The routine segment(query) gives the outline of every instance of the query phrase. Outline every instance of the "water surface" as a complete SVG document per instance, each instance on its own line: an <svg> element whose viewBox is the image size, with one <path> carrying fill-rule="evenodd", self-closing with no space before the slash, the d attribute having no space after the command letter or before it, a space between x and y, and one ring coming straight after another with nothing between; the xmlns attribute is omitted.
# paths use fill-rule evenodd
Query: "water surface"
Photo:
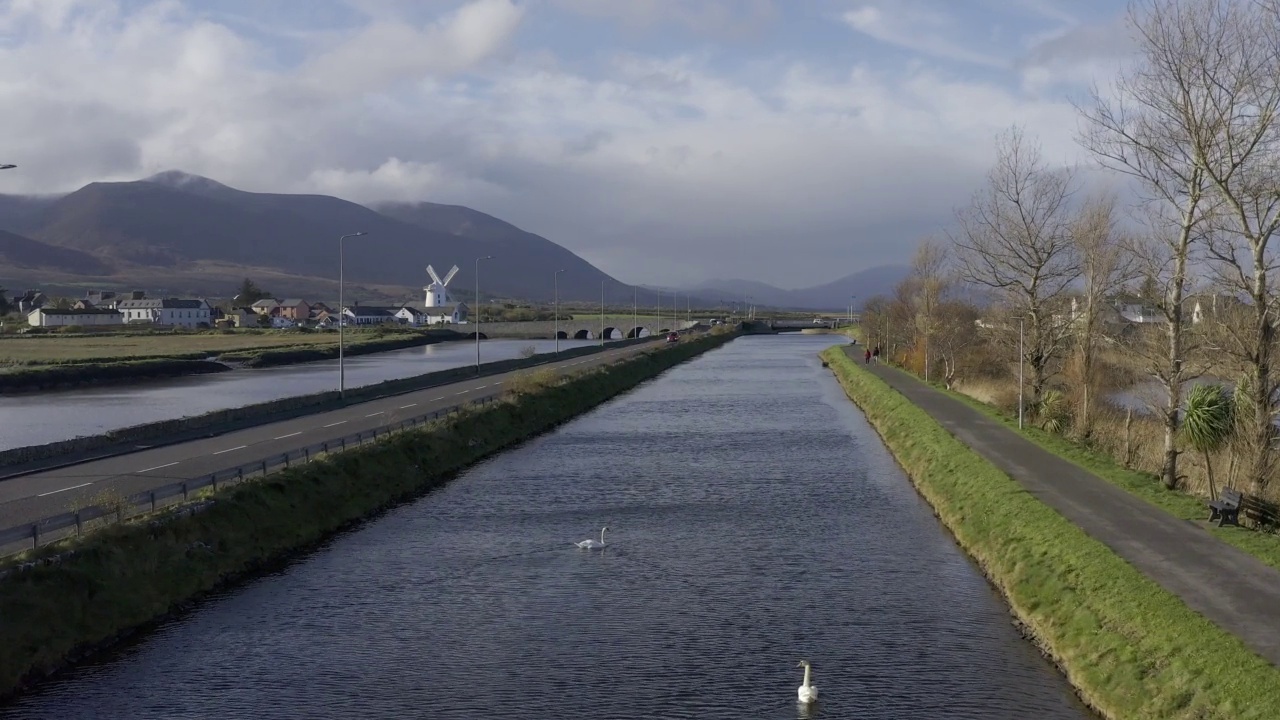
<svg viewBox="0 0 1280 720"><path fill-rule="evenodd" d="M1012 628L1008 611L910 486L875 434L814 356L832 339L793 335L742 338L684 365L556 431L473 468L445 487L335 540L285 569L213 600L107 661L77 670L0 713L0 717L180 719L221 718L649 719L653 718L1074 719L1090 717L1061 676ZM796 706L800 658L812 660L821 703L809 712ZM580 551L570 542L597 536L607 523L605 551Z"/></svg>

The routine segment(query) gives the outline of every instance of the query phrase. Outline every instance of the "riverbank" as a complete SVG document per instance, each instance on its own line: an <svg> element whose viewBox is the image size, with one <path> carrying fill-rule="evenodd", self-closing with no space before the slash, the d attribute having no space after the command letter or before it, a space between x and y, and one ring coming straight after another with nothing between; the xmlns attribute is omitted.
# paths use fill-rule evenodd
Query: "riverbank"
<svg viewBox="0 0 1280 720"><path fill-rule="evenodd" d="M857 403L944 524L1005 597L1029 636L1059 665L1085 701L1107 718L1280 718L1280 671L1264 660L1063 517L1027 492L1022 486L951 435L931 417L835 347L822 354L850 398Z"/></svg>
<svg viewBox="0 0 1280 720"><path fill-rule="evenodd" d="M604 350L653 341L650 337L638 340L614 341L602 346L594 345L563 350L554 356L547 353L521 358L483 363L478 375L475 366L469 365L348 389L344 395L335 390L290 397L234 408L219 410L193 416L159 421L118 429L107 433L0 451L0 477L128 452L140 445L153 446L173 443L339 408L349 404L420 390L471 378L487 376L540 365L554 358L565 359L593 354Z"/></svg>
<svg viewBox="0 0 1280 720"><path fill-rule="evenodd" d="M262 347L219 352L192 352L152 357L115 356L84 360L26 364L0 373L0 394L30 393L93 386L135 384L147 381L231 370L235 367L262 368L334 359L340 354L336 339L330 344L313 343ZM343 353L350 357L472 338L474 333L466 334L446 329L394 331L372 338L354 339L344 345ZM76 338L51 337L8 342L70 342ZM173 336L167 339L176 340L183 336Z"/></svg>
<svg viewBox="0 0 1280 720"><path fill-rule="evenodd" d="M127 636L185 608L213 590L230 586L386 509L424 494L475 462L553 428L668 369L732 340L737 333L716 333L645 351L632 359L557 381L550 373L531 373L504 401L469 410L419 429L395 435L373 446L336 455L219 492L204 511L194 514L167 513L165 522L133 522L91 535L80 541L40 550L40 557L63 553L59 563L35 567L0 579L0 606L6 609L0 628L0 694L9 695L61 668L115 644Z"/></svg>

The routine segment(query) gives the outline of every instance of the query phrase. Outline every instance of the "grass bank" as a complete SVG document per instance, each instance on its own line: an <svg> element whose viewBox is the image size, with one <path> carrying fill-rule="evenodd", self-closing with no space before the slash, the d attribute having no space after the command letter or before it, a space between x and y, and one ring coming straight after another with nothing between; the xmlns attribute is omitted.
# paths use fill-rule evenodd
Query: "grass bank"
<svg viewBox="0 0 1280 720"><path fill-rule="evenodd" d="M229 367L220 363L200 359L182 358L154 358L150 359L36 366L25 367L0 374L0 394L13 394L57 390L89 385L131 384L143 379L151 380L228 371Z"/></svg>
<svg viewBox="0 0 1280 720"><path fill-rule="evenodd" d="M474 366L466 366L349 389L345 392L345 400L337 390L285 398L252 405L215 411L196 416L172 419L123 428L102 434L0 451L0 469L9 471L39 469L50 465L109 455L140 444L156 445L186 440L218 432L226 432L261 424L339 408L349 404L410 392L477 377ZM482 377L535 366L550 361L547 354L481 364ZM615 341L603 346L585 346L562 351L557 357L563 360L651 340L647 338L639 341Z"/></svg>
<svg viewBox="0 0 1280 720"><path fill-rule="evenodd" d="M325 345L315 344L304 346L259 348L252 350L225 353L219 356L220 361L242 364L252 368L276 366L333 359L338 359L339 349L336 342ZM447 329L389 333L383 336L346 343L343 352L347 357L401 349L463 339L474 336Z"/></svg>
<svg viewBox="0 0 1280 720"><path fill-rule="evenodd" d="M421 495L478 460L551 429L678 364L730 341L736 334L718 333L647 351L627 361L557 381L550 372L529 374L505 401L467 411L421 429L392 436L370 447L341 454L220 492L207 510L163 523L136 522L103 530L72 545L42 549L42 554L63 553L61 561L0 578L0 607L5 608L0 630L0 695L10 694L77 659L115 643L126 634L185 607L208 592L243 579L255 571L312 546L336 532L393 505Z"/></svg>
<svg viewBox="0 0 1280 720"><path fill-rule="evenodd" d="M1004 595L1028 632L1065 672L1085 700L1108 719L1280 718L1280 671L1194 611L1043 503L951 435L923 411L847 357L839 346L822 354L851 399L858 404L945 525Z"/></svg>

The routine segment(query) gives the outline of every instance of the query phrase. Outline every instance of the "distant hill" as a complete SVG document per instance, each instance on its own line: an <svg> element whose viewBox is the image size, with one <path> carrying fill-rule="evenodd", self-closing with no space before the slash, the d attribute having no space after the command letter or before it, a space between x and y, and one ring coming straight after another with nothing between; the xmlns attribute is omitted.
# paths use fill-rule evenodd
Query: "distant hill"
<svg viewBox="0 0 1280 720"><path fill-rule="evenodd" d="M430 281L425 267L431 263L442 276L456 263L461 269L449 285L457 297L473 295L475 257L494 255L482 265L481 290L484 295L543 301L553 297L553 270L566 269L559 277L562 300L598 299L601 280L605 280L615 298L631 289L557 244L469 208L428 203L383 205L382 211L329 196L245 192L199 176L170 170L139 181L91 184L61 197L0 196L0 228L29 241L9 240L10 251L0 258L0 278L76 284L79 280L149 288L158 276L170 291L185 288L230 292L245 275L263 279L262 286L275 290L286 285L292 292L336 294L338 235L364 230L368 235L346 240L344 271L350 285L379 289L386 294L416 294Z"/></svg>
<svg viewBox="0 0 1280 720"><path fill-rule="evenodd" d="M834 281L813 287L791 290L778 288L761 282L748 280L718 280L706 281L688 291L696 295L732 301L744 301L749 295L755 305L794 309L835 311L849 308L850 296L856 296L853 303L856 308L875 295L890 295L897 284L909 274L910 268L904 265L884 265L860 271Z"/></svg>

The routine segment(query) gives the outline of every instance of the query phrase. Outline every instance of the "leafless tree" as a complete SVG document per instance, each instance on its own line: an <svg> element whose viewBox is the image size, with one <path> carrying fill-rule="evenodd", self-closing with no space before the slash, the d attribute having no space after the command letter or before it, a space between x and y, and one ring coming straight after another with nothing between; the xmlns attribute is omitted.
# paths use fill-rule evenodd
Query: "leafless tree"
<svg viewBox="0 0 1280 720"><path fill-rule="evenodd" d="M921 344L923 355L923 373L926 383L930 378L930 347L932 338L939 325L938 309L953 282L953 278L948 266L948 252L946 247L930 237L922 242L913 257L909 280L911 293L908 298L913 310L913 324L917 341Z"/></svg>
<svg viewBox="0 0 1280 720"><path fill-rule="evenodd" d="M1276 454L1273 447L1280 376L1272 367L1277 357L1277 295L1274 280L1278 259L1272 240L1280 230L1280 64L1280 3L1276 0L1201 0L1200 6L1185 11L1182 24L1194 31L1192 38L1206 50L1193 68L1196 91L1204 96L1212 131L1197 138L1196 153L1219 201L1207 247L1219 283L1248 298L1251 311L1248 323L1223 350L1243 361L1249 372L1249 408L1242 410L1252 421L1246 436L1251 457L1246 472L1255 493L1262 492L1276 467Z"/></svg>
<svg viewBox="0 0 1280 720"><path fill-rule="evenodd" d="M1025 345L1025 360L1031 370L1031 407L1038 406L1043 392L1065 350L1071 324L1059 321L1067 291L1080 274L1079 258L1070 233L1070 201L1074 185L1071 171L1049 168L1038 147L1029 142L1016 126L997 138L997 161L988 174L986 186L976 194L970 206L958 213L959 229L951 238L956 246L961 277L971 283L993 289L1004 296L1005 302L1026 318L1028 336Z"/></svg>
<svg viewBox="0 0 1280 720"><path fill-rule="evenodd" d="M1097 384L1095 373L1095 358L1102 333L1103 313L1107 306L1108 294L1136 278L1138 263L1122 242L1117 227L1115 195L1093 197L1082 206L1072 223L1071 235L1080 259L1082 287L1078 304L1073 308L1072 317L1076 332L1076 366L1079 372L1078 403L1074 425L1076 434L1086 440L1092 435L1093 393Z"/></svg>
<svg viewBox="0 0 1280 720"><path fill-rule="evenodd" d="M971 304L955 299L943 299L935 310L936 328L931 339L937 357L942 364L944 384L948 389L952 389L958 377L962 359L970 350L979 344L980 338L976 324L979 318L978 310Z"/></svg>
<svg viewBox="0 0 1280 720"><path fill-rule="evenodd" d="M1164 287L1159 308L1164 317L1164 349L1153 354L1148 332L1136 345L1146 350L1147 370L1163 385L1165 400L1160 410L1164 426L1164 455L1160 475L1168 488L1178 484L1178 456L1177 437L1181 422L1180 407L1183 388L1192 375L1186 363L1184 307L1194 246L1215 206L1209 193L1210 183L1199 151L1206 137L1217 137L1219 122L1213 119L1212 104L1199 72L1207 65L1223 62L1210 43L1212 39L1199 30L1196 12L1184 10L1176 0L1143 0L1131 7L1128 20L1139 47L1138 63L1120 73L1110 94L1095 88L1088 103L1079 109L1084 121L1079 141L1104 166L1137 180L1152 232L1136 242L1133 255L1146 263L1145 274ZM1217 4L1220 0L1192 0L1195 5Z"/></svg>

